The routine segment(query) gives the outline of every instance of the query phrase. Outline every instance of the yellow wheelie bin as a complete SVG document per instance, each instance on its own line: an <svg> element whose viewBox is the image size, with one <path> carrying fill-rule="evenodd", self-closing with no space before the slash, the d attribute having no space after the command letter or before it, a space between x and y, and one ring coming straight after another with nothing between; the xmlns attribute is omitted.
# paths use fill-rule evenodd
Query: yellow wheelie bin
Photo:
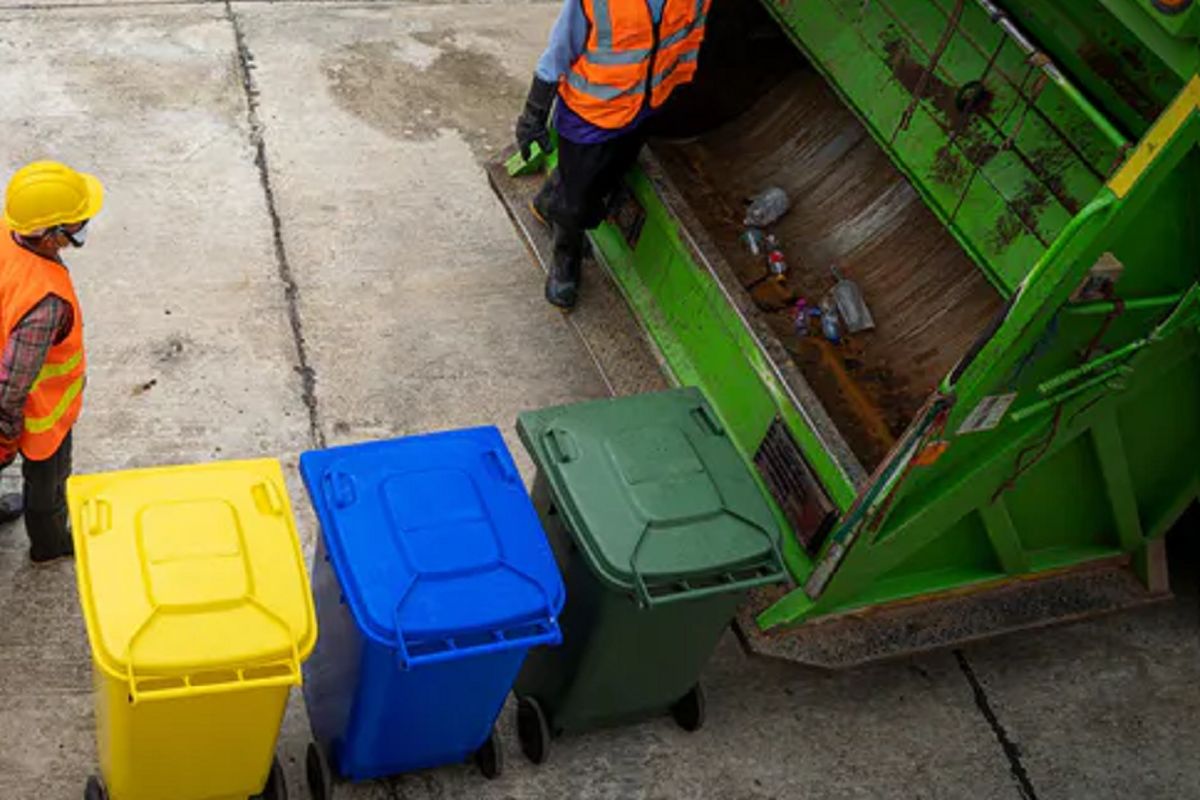
<svg viewBox="0 0 1200 800"><path fill-rule="evenodd" d="M67 486L76 556L79 594L93 656L100 774L88 780L86 800L243 800L254 797L282 800L287 792L273 752L290 690L301 682L301 665L313 647L317 633L311 595L281 468L273 459L127 471L74 477Z"/></svg>

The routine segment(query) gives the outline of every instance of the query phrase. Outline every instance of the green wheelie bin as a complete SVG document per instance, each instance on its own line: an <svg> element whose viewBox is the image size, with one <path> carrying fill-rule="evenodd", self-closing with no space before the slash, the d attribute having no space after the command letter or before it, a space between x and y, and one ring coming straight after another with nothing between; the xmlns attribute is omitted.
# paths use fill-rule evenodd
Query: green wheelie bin
<svg viewBox="0 0 1200 800"><path fill-rule="evenodd" d="M567 601L560 620L564 643L560 649L532 652L516 682L518 733L523 752L535 764L547 758L551 737L668 712L687 730L697 730L704 721L704 699L698 676L749 588L785 579L780 550L780 530L771 507L703 395L694 388L551 408L519 415L518 432L538 468L532 495L567 586Z"/></svg>

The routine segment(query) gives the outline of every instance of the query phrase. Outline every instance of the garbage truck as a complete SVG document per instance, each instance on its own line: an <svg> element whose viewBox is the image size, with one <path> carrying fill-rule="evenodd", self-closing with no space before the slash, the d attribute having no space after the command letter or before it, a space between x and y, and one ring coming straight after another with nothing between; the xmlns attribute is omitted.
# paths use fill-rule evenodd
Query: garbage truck
<svg viewBox="0 0 1200 800"><path fill-rule="evenodd" d="M1200 3L1182 0L713 0L698 75L651 120L651 141L591 239L592 251L625 297L671 383L700 387L786 525L787 587L757 590L738 614L738 633L753 652L825 667L845 666L1146 604L1169 596L1164 535L1200 494ZM524 207L542 178L495 162L488 177L535 253L545 251ZM874 324L867 330L824 330L813 322L842 280L857 286ZM747 203L766 189L783 189L790 208L768 227L784 267L768 262L746 224Z"/></svg>

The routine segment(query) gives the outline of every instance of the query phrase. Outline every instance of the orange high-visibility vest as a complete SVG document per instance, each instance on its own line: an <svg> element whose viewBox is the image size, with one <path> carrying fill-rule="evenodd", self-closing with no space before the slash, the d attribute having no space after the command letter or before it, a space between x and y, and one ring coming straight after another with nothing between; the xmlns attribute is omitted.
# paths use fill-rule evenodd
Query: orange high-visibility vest
<svg viewBox="0 0 1200 800"><path fill-rule="evenodd" d="M655 25L647 0L580 0L590 26L585 49L559 83L559 96L578 115L598 127L615 130L631 123L645 106L656 108L662 105L676 87L690 81L695 73L711 0L666 0L660 22Z"/></svg>
<svg viewBox="0 0 1200 800"><path fill-rule="evenodd" d="M49 349L42 367L29 392L24 409L24 430L19 441L19 448L26 459L47 460L57 451L81 412L86 365L83 342L82 321L78 300L68 271L63 265L30 252L17 244L7 226L0 223L0 353L6 347L9 337L23 317L48 295L53 294L69 304L73 313L72 327L68 335Z"/></svg>

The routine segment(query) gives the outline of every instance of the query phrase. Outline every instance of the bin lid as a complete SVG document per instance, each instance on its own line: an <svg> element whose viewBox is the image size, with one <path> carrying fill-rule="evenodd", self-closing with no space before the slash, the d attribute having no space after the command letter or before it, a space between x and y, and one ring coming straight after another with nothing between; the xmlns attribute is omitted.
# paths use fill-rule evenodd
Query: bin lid
<svg viewBox="0 0 1200 800"><path fill-rule="evenodd" d="M584 403L520 414L517 431L550 484L556 504L595 572L615 588L637 591L646 602L712 592L723 585L732 588L784 577L778 548L779 526L767 500L702 394L693 388Z"/></svg>
<svg viewBox="0 0 1200 800"><path fill-rule="evenodd" d="M117 678L147 675L178 675L219 668L239 668L279 661L296 662L308 656L316 640L316 625L309 586L281 467L276 460L268 459L125 471L70 477L67 488L76 553L79 593L93 654L100 668Z"/></svg>
<svg viewBox="0 0 1200 800"><path fill-rule="evenodd" d="M461 654L464 650L512 642L531 644L530 637L543 636L542 642L558 639L557 617L566 595L558 570L535 511L500 432L492 426L373 442L302 453L301 472L320 523L327 553L358 627L375 642L398 649L406 667L425 656Z"/></svg>

